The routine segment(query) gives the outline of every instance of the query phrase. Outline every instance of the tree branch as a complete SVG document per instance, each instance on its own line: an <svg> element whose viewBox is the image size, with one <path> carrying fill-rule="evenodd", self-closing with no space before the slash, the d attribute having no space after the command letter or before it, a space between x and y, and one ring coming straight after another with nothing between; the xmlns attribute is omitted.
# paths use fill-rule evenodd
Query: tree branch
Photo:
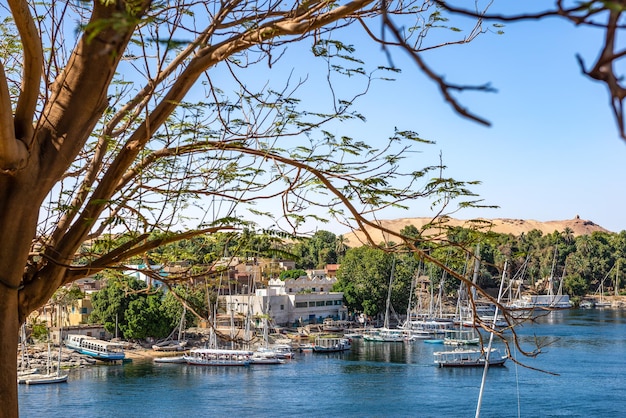
<svg viewBox="0 0 626 418"><path fill-rule="evenodd" d="M7 174L5 173L13 174L20 168L24 166L26 162L28 154L24 143L16 139L13 119L12 114L12 108L10 94L4 68L0 61L0 173Z"/></svg>
<svg viewBox="0 0 626 418"><path fill-rule="evenodd" d="M43 69L43 52L40 38L32 16L29 10L28 2L24 0L8 0L15 23L20 35L24 54L24 72L21 89L21 93L19 97L15 113L15 128L16 138L23 140L26 144L30 144L32 139L34 116L40 89L41 77Z"/></svg>

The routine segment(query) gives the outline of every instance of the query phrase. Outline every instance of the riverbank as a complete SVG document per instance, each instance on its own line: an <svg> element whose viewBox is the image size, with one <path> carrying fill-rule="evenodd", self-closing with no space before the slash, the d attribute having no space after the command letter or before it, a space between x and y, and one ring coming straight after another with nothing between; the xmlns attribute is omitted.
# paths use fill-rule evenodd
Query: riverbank
<svg viewBox="0 0 626 418"><path fill-rule="evenodd" d="M619 309L626 309L626 296L622 295L615 296L605 295L601 297L600 295L587 295L580 300L582 301L587 301L592 302L595 306L600 302L611 304L606 308Z"/></svg>

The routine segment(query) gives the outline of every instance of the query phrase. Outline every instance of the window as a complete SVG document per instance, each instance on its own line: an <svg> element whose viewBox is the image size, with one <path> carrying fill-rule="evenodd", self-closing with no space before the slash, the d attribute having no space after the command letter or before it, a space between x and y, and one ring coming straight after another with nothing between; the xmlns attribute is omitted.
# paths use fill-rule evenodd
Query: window
<svg viewBox="0 0 626 418"><path fill-rule="evenodd" d="M333 301L331 300L327 300L325 303L326 306L331 306L333 305Z"/></svg>
<svg viewBox="0 0 626 418"><path fill-rule="evenodd" d="M320 288L320 292L324 292L324 288Z"/></svg>
<svg viewBox="0 0 626 418"><path fill-rule="evenodd" d="M308 303L306 302L296 302L295 305L296 308L304 308L308 307Z"/></svg>
<svg viewBox="0 0 626 418"><path fill-rule="evenodd" d="M337 300L333 301L336 302L333 304L338 305L342 305L342 300Z"/></svg>
<svg viewBox="0 0 626 418"><path fill-rule="evenodd" d="M312 290L312 292L316 292L316 288L314 287L310 290Z"/></svg>
<svg viewBox="0 0 626 418"><path fill-rule="evenodd" d="M323 301L317 301L316 304L316 306L325 306L325 302Z"/></svg>
<svg viewBox="0 0 626 418"><path fill-rule="evenodd" d="M284 310L284 306L282 303L280 306L280 310Z"/></svg>

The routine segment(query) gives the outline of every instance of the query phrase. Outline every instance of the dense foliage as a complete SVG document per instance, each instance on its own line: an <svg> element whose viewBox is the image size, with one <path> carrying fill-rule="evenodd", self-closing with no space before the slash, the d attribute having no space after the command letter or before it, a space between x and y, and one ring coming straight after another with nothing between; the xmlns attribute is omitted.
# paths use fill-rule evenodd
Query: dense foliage
<svg viewBox="0 0 626 418"><path fill-rule="evenodd" d="M602 286L605 293L618 294L625 286L618 280L626 271L626 231L619 233L596 232L575 237L570 230L545 235L537 229L518 236L452 227L447 234L447 239L438 243L428 243L423 249L450 269L466 277L472 272L475 255L464 248L478 248L481 264L476 277L478 285L485 289L498 288L505 259L507 263L506 279L515 278L523 281L523 291L545 293L549 275L575 300L589 293L598 292ZM256 256L267 254L272 246L282 255L301 254L304 258L295 258L296 268L280 272L279 279L296 278L306 275L305 269L320 265L322 259L331 264L341 261L334 290L343 292L345 303L351 312L361 312L369 316L382 316L386 312L388 294L390 298L390 314L406 312L411 296L410 290L418 274L429 278L429 291L441 294L453 301L459 288L459 281L432 263L422 263L410 252L392 252L370 247L343 248L342 257L336 260L338 243L343 244L344 240L327 231L319 231L309 239L272 241L247 233L240 237L226 234L215 234L210 237L199 237L164 247L156 258L165 261L165 254L169 254L170 261L201 263L201 259L213 258L206 249L225 248L234 256L239 254L237 248L242 248L246 255L256 254L248 250L252 241L260 251ZM198 316L208 318L207 288L172 287L174 292L147 294L144 283L132 278L123 280L118 277L109 280L107 286L94 297L94 313L91 320L103 323L109 332L114 332L116 315L119 329L125 338L164 337L177 326L183 313L182 299L190 309L185 312L187 327L197 322ZM401 233L418 237L418 230L409 224ZM185 254L196 255L190 260L179 259ZM412 306L418 302L413 297ZM267 245L259 245L266 240Z"/></svg>
<svg viewBox="0 0 626 418"><path fill-rule="evenodd" d="M188 290L182 286L177 286L173 291L164 293L162 289L148 289L144 282L133 277L127 276L116 276L108 279L105 286L92 296L93 311L90 317L91 322L102 323L107 331L126 339L166 338L179 325L184 311L186 326L194 326L197 322L197 318L193 312L206 316L207 312L206 294L200 289ZM174 293L184 300L190 306L190 310L184 310L183 305Z"/></svg>
<svg viewBox="0 0 626 418"><path fill-rule="evenodd" d="M447 240L439 243L428 243L426 251L449 268L466 278L473 273L472 265L476 256L465 248L478 248L481 263L475 280L484 289L496 289L503 275L504 260L508 261L505 275L507 287L511 279L515 279L512 290L517 291L518 281L522 281L522 292L545 293L552 277L553 291L558 291L558 287L571 296L574 303L586 294L598 293L602 288L605 294L619 294L626 287L620 279L626 271L626 230L619 233L595 232L590 235L573 236L572 230L558 231L545 235L537 230L518 236L457 228L448 230ZM395 277L392 289L392 308L400 313L406 311L412 275L417 267L414 257L406 255L391 255L380 249L362 247L348 249L337 275L338 281L334 289L343 292L346 304L351 311L363 312L369 315L384 313L392 260L395 256ZM443 295L453 301L459 288L459 281L432 264L425 263L420 274L428 276L430 281L429 290L437 294L441 286ZM408 235L412 229L407 227L403 232Z"/></svg>

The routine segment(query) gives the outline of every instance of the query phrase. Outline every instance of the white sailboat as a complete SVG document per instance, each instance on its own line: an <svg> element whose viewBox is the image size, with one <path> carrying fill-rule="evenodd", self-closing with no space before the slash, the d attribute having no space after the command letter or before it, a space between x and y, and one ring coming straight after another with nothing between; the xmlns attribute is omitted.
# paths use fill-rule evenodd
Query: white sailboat
<svg viewBox="0 0 626 418"><path fill-rule="evenodd" d="M55 371L51 363L52 356L50 343L48 341L48 355L47 370L46 374L40 374L36 373L18 377L18 383L30 385L45 384L50 384L67 382L68 378L68 374L61 371L61 367L62 345L59 343L58 363Z"/></svg>
<svg viewBox="0 0 626 418"><path fill-rule="evenodd" d="M26 338L25 322L21 328L21 335L20 339L21 347L21 357L19 366L18 371L18 378L23 377L34 374L39 373L39 369L35 367L31 367L30 363L30 359L27 352L26 342Z"/></svg>

